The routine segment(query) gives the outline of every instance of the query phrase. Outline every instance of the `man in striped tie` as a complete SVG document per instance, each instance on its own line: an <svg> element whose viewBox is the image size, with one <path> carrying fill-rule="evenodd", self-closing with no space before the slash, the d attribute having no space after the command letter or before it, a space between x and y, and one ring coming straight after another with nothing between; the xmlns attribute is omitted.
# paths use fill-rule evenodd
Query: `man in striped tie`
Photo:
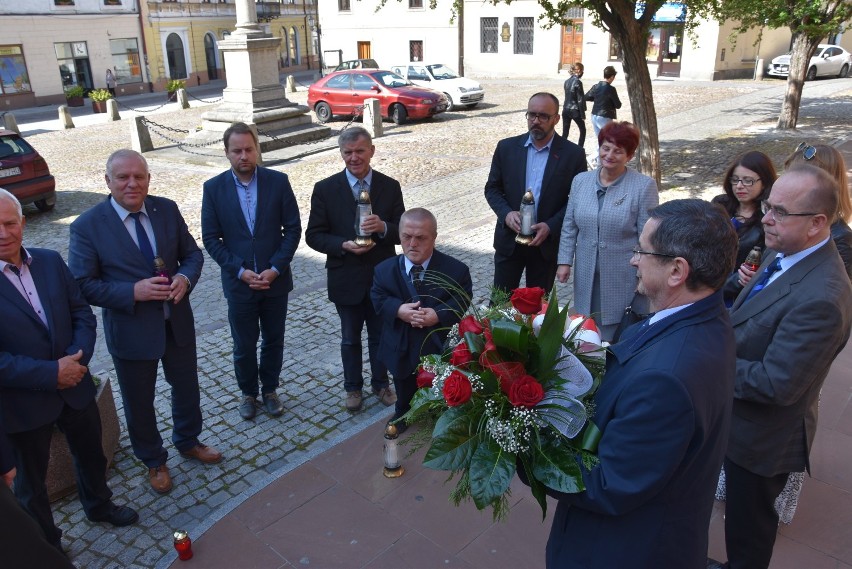
<svg viewBox="0 0 852 569"><path fill-rule="evenodd" d="M737 344L737 370L734 393L733 418L725 464L727 490L726 513L727 567L756 569L769 567L779 519L772 504L785 486L789 473L805 471L816 430L819 393L833 361L848 341L852 319L852 288L837 249L830 237L830 226L835 217L840 189L834 179L820 169L807 165L789 170L776 181L762 208L767 247L777 253L768 255L762 269L736 299L730 313Z"/></svg>

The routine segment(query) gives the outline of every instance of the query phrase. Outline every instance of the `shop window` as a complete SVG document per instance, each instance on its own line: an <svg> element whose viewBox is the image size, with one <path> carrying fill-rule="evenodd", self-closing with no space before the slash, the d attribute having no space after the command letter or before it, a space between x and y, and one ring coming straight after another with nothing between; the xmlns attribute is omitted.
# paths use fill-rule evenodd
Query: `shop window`
<svg viewBox="0 0 852 569"><path fill-rule="evenodd" d="M114 39L110 40L110 45L114 74L117 84L137 83L142 82L142 78L140 57L136 38L128 38L126 39Z"/></svg>
<svg viewBox="0 0 852 569"><path fill-rule="evenodd" d="M498 35L498 19L495 17L488 17L486 18L481 18L481 53L497 53Z"/></svg>
<svg viewBox="0 0 852 569"><path fill-rule="evenodd" d="M514 48L514 54L533 54L534 25L534 18L530 17L514 18L515 27Z"/></svg>
<svg viewBox="0 0 852 569"><path fill-rule="evenodd" d="M32 90L22 50L22 46L18 45L0 45L0 94L5 95L20 93L31 92Z"/></svg>

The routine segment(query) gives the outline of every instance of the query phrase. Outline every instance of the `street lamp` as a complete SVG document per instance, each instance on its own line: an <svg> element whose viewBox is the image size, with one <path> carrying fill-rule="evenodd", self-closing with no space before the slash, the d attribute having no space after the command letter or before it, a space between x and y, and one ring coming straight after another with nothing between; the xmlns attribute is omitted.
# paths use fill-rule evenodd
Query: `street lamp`
<svg viewBox="0 0 852 569"><path fill-rule="evenodd" d="M308 25L312 32L316 34L316 42L315 49L317 52L319 67L320 77L323 77L323 71L324 67L322 57L321 37L322 33L320 24L317 17L310 13L307 17Z"/></svg>

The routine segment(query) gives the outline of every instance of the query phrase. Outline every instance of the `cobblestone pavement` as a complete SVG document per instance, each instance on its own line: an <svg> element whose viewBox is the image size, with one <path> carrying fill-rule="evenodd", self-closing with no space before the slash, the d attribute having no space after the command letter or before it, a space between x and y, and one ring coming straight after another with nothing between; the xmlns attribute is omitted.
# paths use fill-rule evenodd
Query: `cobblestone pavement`
<svg viewBox="0 0 852 569"><path fill-rule="evenodd" d="M390 412L370 394L361 413L349 414L343 407L339 355L338 316L326 297L324 258L301 243L292 266L296 287L290 297L281 396L287 410L280 419L260 413L255 421L243 421L237 413L237 390L232 371L232 347L217 265L207 257L201 280L191 296L198 333L198 359L205 424L202 440L224 451L225 461L210 467L182 459L172 448L168 463L176 485L170 495L158 496L148 486L146 469L132 454L126 434L122 436L109 481L118 501L139 509L140 523L126 529L87 522L75 495L53 504L56 521L65 532L64 545L78 567L161 567L174 558L170 532L181 527L195 537L265 484L331 445L388 416ZM484 81L487 101L474 110L446 113L428 121L403 125L384 124L386 136L376 140L375 168L401 181L407 207L424 206L436 213L439 221L438 247L467 262L473 271L475 301L484 300L491 277L491 236L494 217L481 195L496 140L525 131L523 111L530 94L545 89L561 95L561 79ZM663 174L662 200L691 196L710 197L719 191L718 181L730 160L745 149L762 149L779 163L800 140L831 143L848 136L848 118L852 109L852 80L808 82L797 134L777 134L771 128L784 91L782 81L710 83L658 82L654 84L661 135ZM107 155L128 144L128 120L31 135L29 140L46 158L57 180L58 202L54 211L42 215L29 205L25 244L56 249L67 257L68 223L108 194L102 175ZM149 158L152 175L151 193L177 200L194 236L200 241L201 184L227 167L227 161L200 166L155 156ZM306 224L312 184L344 167L336 150L326 150L274 166L290 176ZM182 111L159 110L155 121L174 128L195 129L205 105ZM164 439L170 439L170 408L167 384L161 380L156 398ZM116 378L101 335L91 369L102 378ZM569 301L569 287L559 285L560 300ZM307 95L303 89L290 97L303 105ZM590 152L595 145L590 125L586 148ZM619 117L630 118L630 109L625 105ZM170 144L155 134L154 145ZM626 102L626 86L616 83ZM345 121L330 123L339 130ZM124 413L116 396L122 423Z"/></svg>

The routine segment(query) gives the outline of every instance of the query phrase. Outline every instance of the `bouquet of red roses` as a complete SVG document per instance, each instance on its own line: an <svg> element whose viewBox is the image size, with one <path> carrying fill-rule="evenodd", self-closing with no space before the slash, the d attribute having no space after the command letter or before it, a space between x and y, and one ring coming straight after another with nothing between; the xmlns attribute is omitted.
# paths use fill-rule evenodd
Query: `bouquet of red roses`
<svg viewBox="0 0 852 569"><path fill-rule="evenodd" d="M575 338L584 326L570 327L567 308L558 308L554 291L548 304L543 305L544 289L523 288L513 291L510 303L472 309L449 333L446 353L423 357L417 379L418 389L411 403L411 409L402 419L409 423L422 422L428 426L412 439L416 447L429 444L423 465L433 469L446 470L459 477L450 499L456 504L471 499L479 510L492 506L494 519L503 519L508 513L509 487L519 460L527 473L533 494L546 514L545 486L568 494L584 490L580 469L595 464L594 452L600 433L589 419L592 413L589 403L604 371L603 348Z"/></svg>

